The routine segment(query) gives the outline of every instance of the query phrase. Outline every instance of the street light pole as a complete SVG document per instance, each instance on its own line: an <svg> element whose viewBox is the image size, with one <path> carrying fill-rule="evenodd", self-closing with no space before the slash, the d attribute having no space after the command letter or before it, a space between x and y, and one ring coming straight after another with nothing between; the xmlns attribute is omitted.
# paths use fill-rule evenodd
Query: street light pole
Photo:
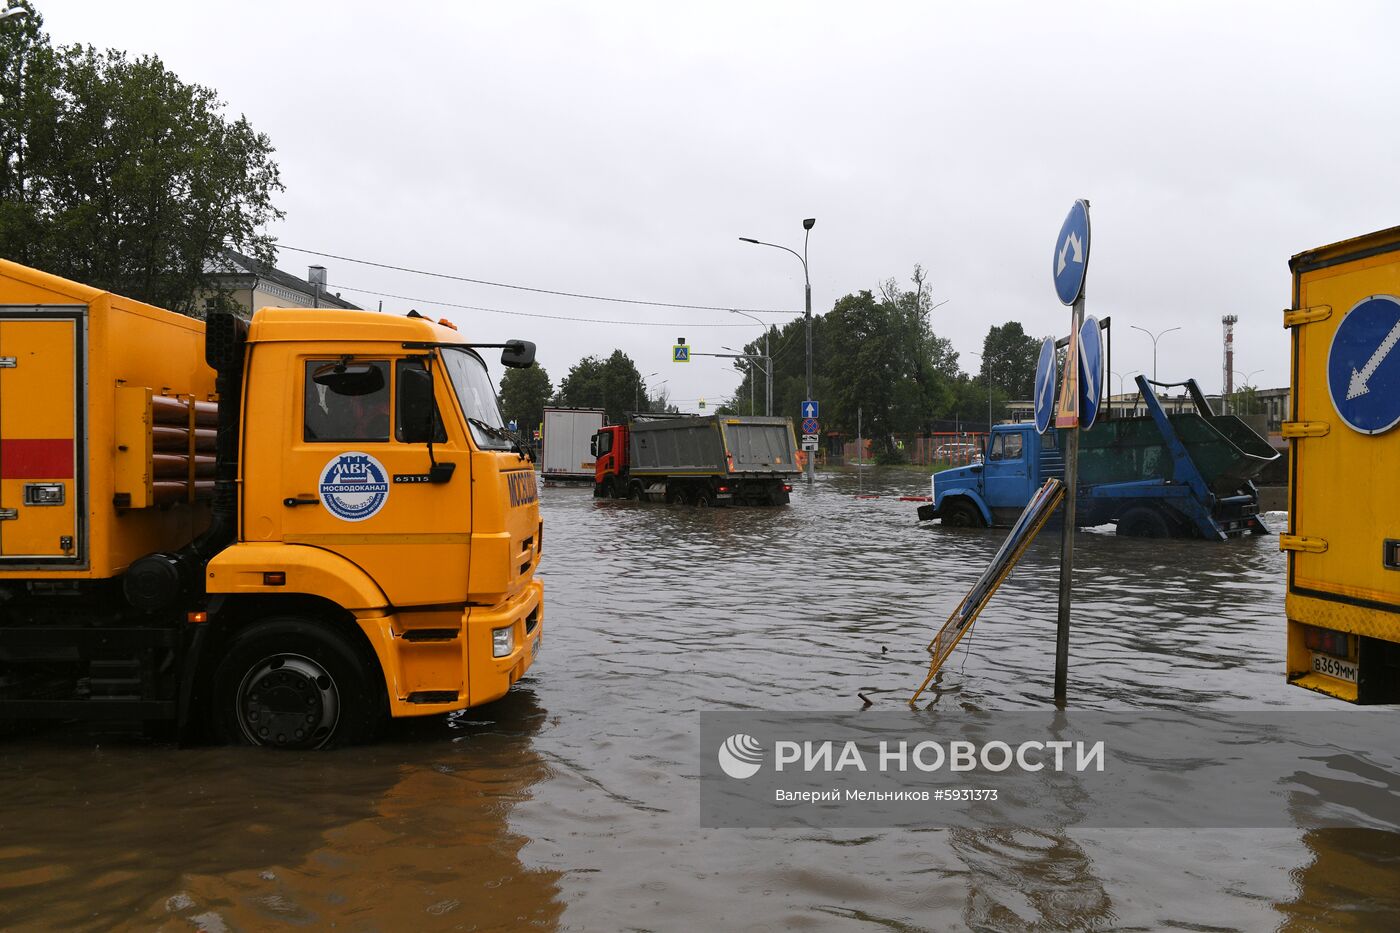
<svg viewBox="0 0 1400 933"><path fill-rule="evenodd" d="M762 320L746 312L732 309L731 313L739 314L757 322L764 327L764 351L763 356L765 363L765 415L772 416L772 364L769 346L769 328Z"/></svg>
<svg viewBox="0 0 1400 933"><path fill-rule="evenodd" d="M1132 329L1136 329L1144 333L1149 335L1153 342L1153 382L1157 382L1157 343L1161 336L1173 331L1183 329L1179 326L1169 328L1154 335L1146 329L1135 325L1129 325Z"/></svg>
<svg viewBox="0 0 1400 933"><path fill-rule="evenodd" d="M1124 401L1123 397L1125 394L1125 380L1128 376L1135 375L1138 371L1131 371L1125 374L1120 374L1116 372L1111 372L1111 375L1118 379L1119 389L1119 398L1120 402ZM1136 411L1136 405L1134 405L1134 414ZM1110 403L1110 411L1112 408L1111 401Z"/></svg>
<svg viewBox="0 0 1400 933"><path fill-rule="evenodd" d="M993 405L991 377L990 369L985 366L985 357L976 351L966 351L971 355L977 356L984 361L984 369L988 369L986 376L986 384L988 399L988 442L990 442L990 436L993 425Z"/></svg>
<svg viewBox="0 0 1400 933"><path fill-rule="evenodd" d="M1232 374L1243 377L1240 387L1236 394L1246 388L1251 388L1250 381L1254 375L1264 370L1261 368L1250 372L1247 375L1239 371L1231 370ZM1230 413L1228 409L1234 407L1228 398L1225 401L1226 413ZM1254 414L1251 410L1245 414Z"/></svg>
<svg viewBox="0 0 1400 933"><path fill-rule="evenodd" d="M722 349L728 350L738 357L745 359L748 364L751 395L751 416L755 414L756 380L756 375L755 368L758 357L753 354L744 353L727 346L722 346Z"/></svg>
<svg viewBox="0 0 1400 933"><path fill-rule="evenodd" d="M637 386L634 390L634 411L640 411L640 394L645 385L646 380L660 373L658 371L639 378L639 382Z"/></svg>
<svg viewBox="0 0 1400 933"><path fill-rule="evenodd" d="M811 400L813 391L813 346L810 279L807 254L810 231L816 223L815 218L803 219L804 237L804 248L801 254L787 247L747 237L740 237L740 241L781 249L793 254L801 263L804 271L806 340L806 399ZM814 482L815 459L808 451L806 475L806 481L809 486Z"/></svg>

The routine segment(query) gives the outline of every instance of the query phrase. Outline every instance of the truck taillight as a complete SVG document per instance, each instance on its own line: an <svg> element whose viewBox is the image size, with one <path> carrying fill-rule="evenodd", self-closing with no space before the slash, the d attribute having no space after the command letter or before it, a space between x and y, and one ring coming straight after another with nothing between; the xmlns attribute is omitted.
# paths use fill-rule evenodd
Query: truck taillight
<svg viewBox="0 0 1400 933"><path fill-rule="evenodd" d="M721 493L726 493L730 491L728 486L722 486L717 487L717 491Z"/></svg>
<svg viewBox="0 0 1400 933"><path fill-rule="evenodd" d="M1345 658L1350 658L1349 637L1346 633L1333 631L1313 626L1303 626L1305 646L1310 650L1322 652L1336 657Z"/></svg>
<svg viewBox="0 0 1400 933"><path fill-rule="evenodd" d="M791 492L793 488L790 484L784 484L784 492Z"/></svg>

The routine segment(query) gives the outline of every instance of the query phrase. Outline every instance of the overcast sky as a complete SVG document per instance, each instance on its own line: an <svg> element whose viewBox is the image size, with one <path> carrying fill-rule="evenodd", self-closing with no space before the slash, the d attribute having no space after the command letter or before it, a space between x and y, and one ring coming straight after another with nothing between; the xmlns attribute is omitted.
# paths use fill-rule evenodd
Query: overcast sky
<svg viewBox="0 0 1400 933"><path fill-rule="evenodd" d="M739 242L745 235L802 249L802 217L817 217L809 248L814 310L924 264L940 301L933 328L952 340L971 372L988 326L1018 319L1032 335L1066 334L1070 315L1053 294L1050 266L1055 237L1074 198L1093 203L1087 312L1113 318L1113 370L1151 370L1152 341L1129 324L1160 332L1159 377L1196 377L1209 392L1221 386L1221 315L1238 314L1235 369L1262 387L1287 385L1288 345L1280 316L1290 297L1287 258L1296 252L1400 223L1396 50L1400 4L1374 3L491 3L38 0L52 39L157 54L185 80L211 86L274 142L286 187L274 233L281 243L353 258L538 288L700 305L801 311L802 265L787 253ZM279 266L304 276L308 263L326 264L332 288L365 307L383 309L437 311L477 339L532 338L555 384L580 357L622 348L685 409L732 394L739 380L726 359L671 364L670 345L682 334L698 352L740 345L760 328L733 314L584 301L405 274L283 250ZM591 324L464 310L433 302L625 323Z"/></svg>

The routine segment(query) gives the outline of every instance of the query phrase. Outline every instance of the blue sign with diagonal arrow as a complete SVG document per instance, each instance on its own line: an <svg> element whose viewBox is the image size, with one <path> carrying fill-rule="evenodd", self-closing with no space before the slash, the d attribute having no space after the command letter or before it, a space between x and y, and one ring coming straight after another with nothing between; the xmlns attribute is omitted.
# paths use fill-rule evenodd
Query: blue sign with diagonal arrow
<svg viewBox="0 0 1400 933"><path fill-rule="evenodd" d="M1072 305L1082 296L1090 247L1090 231L1087 201L1081 199L1075 202L1063 224L1055 245L1052 267L1055 289L1060 301L1066 305Z"/></svg>
<svg viewBox="0 0 1400 933"><path fill-rule="evenodd" d="M1400 299L1387 295L1375 295L1358 302L1340 322L1334 334L1328 358L1328 385L1333 404L1343 421L1354 430L1366 434L1380 434L1400 423Z"/></svg>
<svg viewBox="0 0 1400 933"><path fill-rule="evenodd" d="M1079 336L1079 357L1081 365L1080 398L1080 428L1085 429L1092 427L1102 402L1102 390L1104 382L1104 357L1102 336L1099 322L1094 316L1087 316L1081 328Z"/></svg>
<svg viewBox="0 0 1400 933"><path fill-rule="evenodd" d="M1037 432L1043 435L1048 429L1053 415L1055 398L1056 358L1055 338L1047 337L1043 342L1038 362L1035 383L1034 409Z"/></svg>

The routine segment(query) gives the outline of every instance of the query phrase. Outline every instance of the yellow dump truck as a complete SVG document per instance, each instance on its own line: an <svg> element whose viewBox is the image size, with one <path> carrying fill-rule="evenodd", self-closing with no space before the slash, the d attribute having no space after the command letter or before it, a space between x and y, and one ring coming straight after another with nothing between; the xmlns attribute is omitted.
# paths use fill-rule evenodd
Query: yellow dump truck
<svg viewBox="0 0 1400 933"><path fill-rule="evenodd" d="M447 322L359 311L262 309L248 321L220 313L204 323L0 259L0 719L63 718L169 723L184 737L202 729L225 741L309 749L364 740L387 718L439 714L482 704L503 696L536 659L543 628L542 585L535 575L543 543L534 469L503 426L480 347L500 348L505 366L531 366L535 347L526 341L472 345Z"/></svg>
<svg viewBox="0 0 1400 933"><path fill-rule="evenodd" d="M1293 297L1284 319L1292 338L1291 412L1281 431L1291 444L1289 529L1278 540L1287 554L1287 676L1290 683L1355 703L1400 703L1400 226L1299 254L1292 259Z"/></svg>

